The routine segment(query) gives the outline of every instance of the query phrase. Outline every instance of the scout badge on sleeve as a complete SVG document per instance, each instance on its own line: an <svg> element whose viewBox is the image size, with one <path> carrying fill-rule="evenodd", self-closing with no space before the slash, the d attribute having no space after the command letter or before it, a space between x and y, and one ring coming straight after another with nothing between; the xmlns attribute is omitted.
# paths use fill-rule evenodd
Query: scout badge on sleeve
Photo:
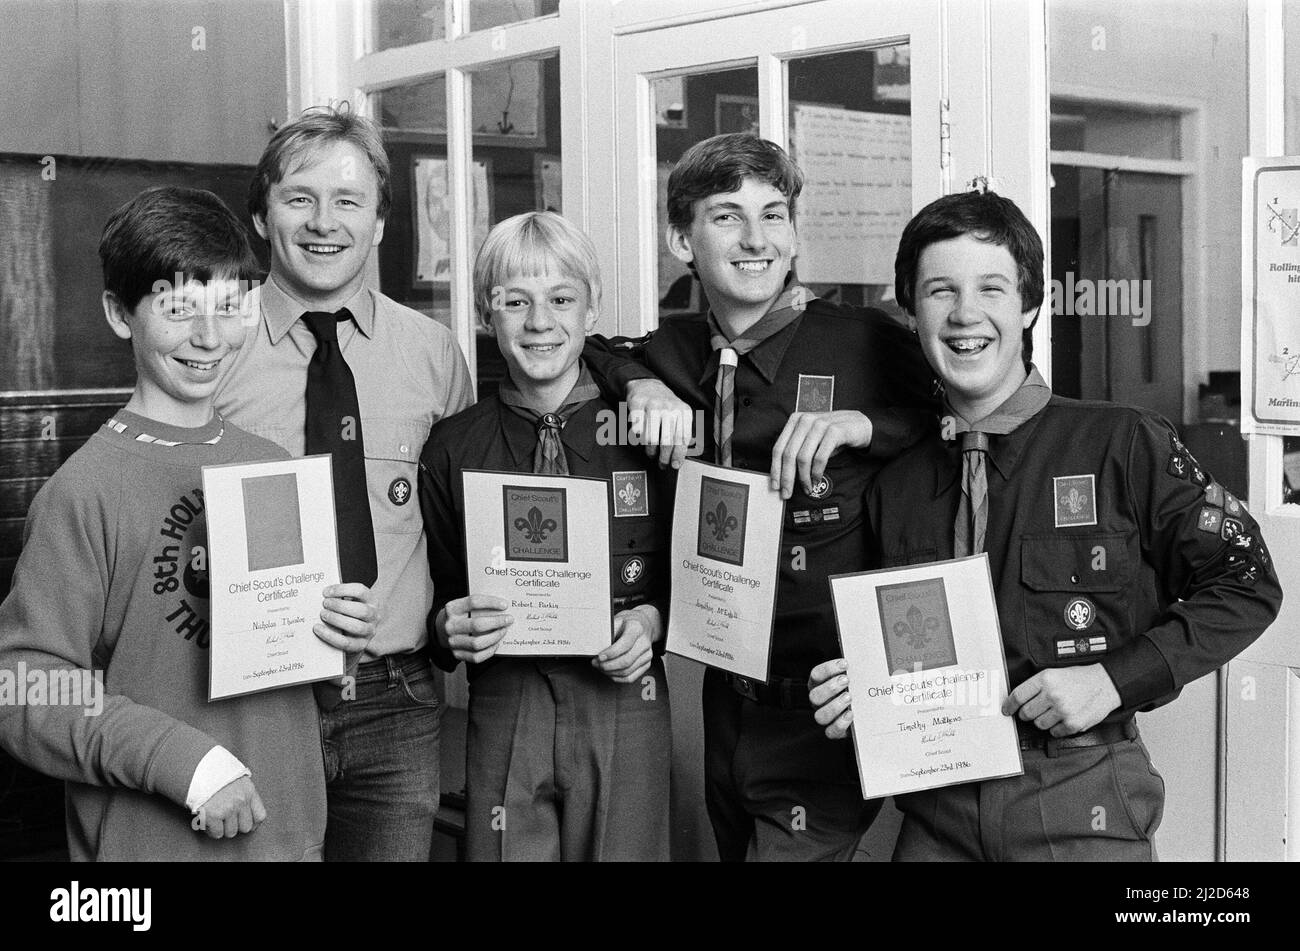
<svg viewBox="0 0 1300 951"><path fill-rule="evenodd" d="M1097 524L1095 477L1091 474L1054 477L1055 527L1060 528L1080 526L1093 526Z"/></svg>

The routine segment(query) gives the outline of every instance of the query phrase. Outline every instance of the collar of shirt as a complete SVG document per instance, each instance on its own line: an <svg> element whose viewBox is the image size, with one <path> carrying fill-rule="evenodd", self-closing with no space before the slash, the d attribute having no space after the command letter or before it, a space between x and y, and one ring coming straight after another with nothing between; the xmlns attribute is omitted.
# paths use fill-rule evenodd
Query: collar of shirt
<svg viewBox="0 0 1300 951"><path fill-rule="evenodd" d="M1009 479L1030 441L1034 430L1043 415L1041 411L1009 433L1005 435L990 435L987 456L1003 479ZM937 498L949 489L960 475L962 467L961 452L955 439L936 443L934 465L936 476L934 495ZM1024 384L1047 385L1033 366Z"/></svg>
<svg viewBox="0 0 1300 951"><path fill-rule="evenodd" d="M750 362L768 385L774 383L784 357L805 315L801 314L786 327L757 345L751 351L738 358ZM706 362L704 371L699 381L702 386L717 374L719 360L716 350ZM775 306L781 305L779 299Z"/></svg>
<svg viewBox="0 0 1300 951"><path fill-rule="evenodd" d="M498 404L498 418L502 435L511 456L514 468L527 467L526 471L531 471L534 450L538 441L536 426L505 405L498 397L494 397ZM561 441L568 451L572 452L585 463L594 453L597 428L595 421L596 414L604 405L600 399L592 399L575 411L560 433Z"/></svg>
<svg viewBox="0 0 1300 951"><path fill-rule="evenodd" d="M277 284L272 276L261 285L261 306L267 325L270 342L275 346L310 308L300 303ZM348 308L359 331L368 338L373 336L375 313L374 299L369 289L363 286L347 301L340 306Z"/></svg>

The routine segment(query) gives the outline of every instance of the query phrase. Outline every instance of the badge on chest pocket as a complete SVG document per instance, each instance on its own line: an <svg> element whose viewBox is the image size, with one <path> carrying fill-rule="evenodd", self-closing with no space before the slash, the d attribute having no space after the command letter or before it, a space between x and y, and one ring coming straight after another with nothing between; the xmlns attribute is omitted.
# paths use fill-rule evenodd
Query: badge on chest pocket
<svg viewBox="0 0 1300 951"><path fill-rule="evenodd" d="M1060 528L1080 526L1093 526L1097 524L1095 476L1091 474L1056 477L1053 480L1055 515L1055 528Z"/></svg>
<svg viewBox="0 0 1300 951"><path fill-rule="evenodd" d="M835 379L833 376L799 374L799 378L795 412L819 413L832 411Z"/></svg>
<svg viewBox="0 0 1300 951"><path fill-rule="evenodd" d="M646 471L616 471L612 473L613 513L616 518L649 516L647 475Z"/></svg>

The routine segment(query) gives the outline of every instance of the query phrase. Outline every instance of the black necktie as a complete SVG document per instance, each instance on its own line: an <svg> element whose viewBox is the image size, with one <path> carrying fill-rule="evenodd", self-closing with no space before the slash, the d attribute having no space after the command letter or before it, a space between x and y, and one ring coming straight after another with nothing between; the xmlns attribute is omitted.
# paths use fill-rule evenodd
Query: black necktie
<svg viewBox="0 0 1300 951"><path fill-rule="evenodd" d="M359 582L371 587L377 579L377 561L366 477L362 425L354 377L342 354L337 335L337 323L353 318L346 308L335 313L309 312L301 318L317 340L317 348L307 368L305 448L307 454L331 453L341 573L343 582Z"/></svg>

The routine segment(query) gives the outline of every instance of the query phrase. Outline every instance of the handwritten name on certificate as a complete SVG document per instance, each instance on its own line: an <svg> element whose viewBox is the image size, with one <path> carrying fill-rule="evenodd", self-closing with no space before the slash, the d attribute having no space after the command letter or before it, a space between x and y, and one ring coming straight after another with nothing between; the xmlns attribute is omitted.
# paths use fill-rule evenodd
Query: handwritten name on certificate
<svg viewBox="0 0 1300 951"><path fill-rule="evenodd" d="M717 668L765 682L768 676L784 506L779 494L770 489L768 474L715 466L688 460L678 474L671 548L671 602L666 650Z"/></svg>
<svg viewBox="0 0 1300 951"><path fill-rule="evenodd" d="M830 577L831 591L848 673L853 716L852 732L864 799L869 799L1022 773L1023 767L1014 719L1000 713L1008 691L1005 659L987 556L983 555L916 566Z"/></svg>
<svg viewBox="0 0 1300 951"><path fill-rule="evenodd" d="M507 600L513 620L498 648L497 656L595 655L613 642L609 565L609 481L579 477L465 470L463 474L468 584L470 593L494 596Z"/></svg>
<svg viewBox="0 0 1300 951"><path fill-rule="evenodd" d="M324 588L340 581L332 475L329 455L316 455L291 460L203 467L203 484L208 516L208 548L211 619L209 700L343 676L344 653L320 640L312 631L321 614Z"/></svg>

